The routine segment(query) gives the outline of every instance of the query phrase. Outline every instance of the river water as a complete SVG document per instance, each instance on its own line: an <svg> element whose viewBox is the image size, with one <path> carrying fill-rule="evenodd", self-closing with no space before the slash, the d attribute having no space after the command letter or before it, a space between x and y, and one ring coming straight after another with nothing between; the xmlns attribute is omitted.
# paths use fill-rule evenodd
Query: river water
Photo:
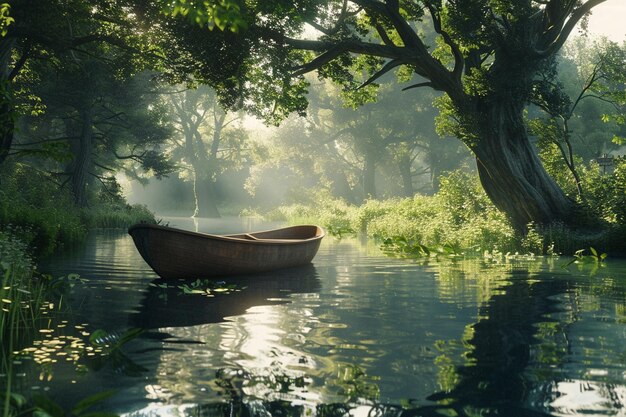
<svg viewBox="0 0 626 417"><path fill-rule="evenodd" d="M162 282L144 263L124 230L93 232L84 248L48 259L40 267L54 276L68 276L59 306L51 306L50 318L25 352L32 358L23 360L20 384L25 391L42 392L66 408L86 397L112 389L115 393L95 407L128 416L517 416L626 416L626 261L608 258L605 266L574 265L564 268L567 259L457 260L409 260L383 256L371 242L326 237L312 265L247 278L225 279L220 293L202 291L209 283ZM215 233L261 230L274 226L249 219L217 220L167 219L172 226ZM125 342L124 333L135 327L144 331Z"/></svg>

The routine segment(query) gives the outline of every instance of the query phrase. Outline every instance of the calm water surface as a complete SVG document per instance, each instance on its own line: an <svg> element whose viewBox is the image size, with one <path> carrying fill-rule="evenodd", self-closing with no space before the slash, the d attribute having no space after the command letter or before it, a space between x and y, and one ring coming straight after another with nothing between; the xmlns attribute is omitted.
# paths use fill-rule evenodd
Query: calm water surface
<svg viewBox="0 0 626 417"><path fill-rule="evenodd" d="M41 268L55 275L80 274L61 299L64 314L54 313L30 348L34 360L24 360L22 384L27 390L42 391L66 406L95 393L114 388L117 392L100 407L128 416L522 416L568 415L626 416L626 262L609 259L606 267L562 268L565 259L509 262L462 261L422 262L385 257L363 242L326 237L311 266L236 280L224 278L226 285L236 283L239 291L213 294L184 294L184 282L163 283L142 260L125 231L99 231L81 250L49 259ZM187 229L223 233L264 229L273 226L242 219L215 221L172 218L169 224ZM107 343L114 344L131 327L146 330L111 354L102 354L88 339L99 328L109 334Z"/></svg>

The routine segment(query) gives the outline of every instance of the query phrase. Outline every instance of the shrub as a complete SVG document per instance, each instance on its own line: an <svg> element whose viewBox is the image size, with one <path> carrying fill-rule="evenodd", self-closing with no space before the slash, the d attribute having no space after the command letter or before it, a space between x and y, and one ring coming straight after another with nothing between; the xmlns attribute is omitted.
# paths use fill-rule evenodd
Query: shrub
<svg viewBox="0 0 626 417"><path fill-rule="evenodd" d="M155 222L154 215L144 206L137 205L131 206L126 203L119 193L100 193L97 198L97 203L90 208L82 209L76 207L69 191L53 182L51 176L33 169L25 164L16 163L10 166L3 166L0 172L0 229L4 229L11 225L16 235L37 255L48 254L62 246L69 246L83 241L89 228L127 227L138 222Z"/></svg>
<svg viewBox="0 0 626 417"><path fill-rule="evenodd" d="M88 228L125 228L137 223L145 222L148 223L155 223L154 214L144 205L129 205L123 202L110 202L86 210L85 213L86 221Z"/></svg>
<svg viewBox="0 0 626 417"><path fill-rule="evenodd" d="M315 206L294 205L290 206L282 206L270 212L268 217L274 220L283 220L293 223L305 220L319 223L332 234L339 235L358 232L365 234L380 241L413 242L417 245L435 248L444 246L480 250L490 250L497 248L504 250L516 249L513 229L503 214L496 210L482 190L477 179L465 173L456 172L442 178L442 191L434 196L417 195L412 198L382 200L369 200L360 206L352 206L339 199L324 198L317 201Z"/></svg>
<svg viewBox="0 0 626 417"><path fill-rule="evenodd" d="M50 177L21 164L16 164L11 168L5 167L0 174L2 178L0 185L0 228L6 228L10 223L13 227L20 228L20 238L38 254L51 252L61 244L72 244L80 241L86 236L86 228L82 220L80 210L75 207L69 193L65 190L59 190L52 181Z"/></svg>
<svg viewBox="0 0 626 417"><path fill-rule="evenodd" d="M395 242L397 247L406 252L407 247L436 249L446 247L458 251L482 253L486 251L511 252L539 255L556 253L571 254L582 248L592 247L610 254L624 254L626 245L623 238L626 225L626 163L620 158L612 175L602 175L596 164L585 170L585 188L589 190L584 208L581 213L580 225L594 226L573 230L559 223L542 227L530 223L526 236L517 235L505 214L496 209L483 190L477 177L461 171L452 172L440 178L441 190L434 196L417 195L412 198L382 200L369 200L360 206L349 205L342 200L327 197L318 200L314 206L301 205L281 206L271 212L271 219L295 223L304 221L319 223L332 234L341 235L358 232L381 241ZM598 228L598 218L602 219L608 227Z"/></svg>

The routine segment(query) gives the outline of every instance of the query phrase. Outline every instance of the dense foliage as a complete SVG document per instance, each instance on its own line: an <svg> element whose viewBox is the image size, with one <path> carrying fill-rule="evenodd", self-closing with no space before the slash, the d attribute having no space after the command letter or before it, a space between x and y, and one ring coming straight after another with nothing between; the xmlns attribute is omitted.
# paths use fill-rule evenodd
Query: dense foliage
<svg viewBox="0 0 626 417"><path fill-rule="evenodd" d="M3 166L0 187L0 229L12 228L16 237L30 247L31 252L38 254L49 253L60 247L76 244L83 240L89 227L125 227L140 221L154 221L153 215L143 206L132 207L127 205L120 194L112 195L109 190L102 190L94 196L94 206L82 209L75 206L69 190L59 189L53 177L43 172L34 171L31 166L24 164L17 164L13 166Z"/></svg>
<svg viewBox="0 0 626 417"><path fill-rule="evenodd" d="M456 135L477 157L477 170L488 199L506 214L516 232L547 228L552 221L584 229L614 227L624 220L618 204L622 201L618 164L612 177L601 176L590 160L599 149L609 151L619 145L582 149L575 136L595 134L575 120L582 113L620 125L623 97L618 88L624 77L619 65L622 50L615 44L599 44L593 48L570 46L558 68L555 57L573 29L600 0L577 2L427 2L315 1L282 2L110 1L94 6L79 0L67 4L45 3L29 9L28 2L15 2L2 9L2 27L3 125L1 160L6 169L1 185L11 197L3 202L3 221L36 229L27 239L46 249L81 235L98 213L100 225L122 224L127 213L116 175L122 172L133 178L165 175L177 169L184 180L193 178L197 213L216 213L217 189L223 172L249 173L248 191L271 191L270 173L285 183L305 179L298 189L282 194L288 198L313 187L356 204L369 199L437 191L440 171L457 169L463 154L457 146L444 145L433 133L431 100L439 104L438 132ZM244 129L223 130L229 110L242 109L273 123L293 112L304 114L308 104L307 116L278 131L270 146L246 143ZM67 211L48 209L46 202L21 211L31 201L19 191L23 183ZM534 153L522 115L531 102L528 118L549 177ZM593 93L618 107L591 107L585 95ZM338 89L318 84L307 73L339 83ZM580 97L572 88L578 78L588 80ZM180 83L176 93L163 87L163 80ZM415 88L425 86L445 93L437 97ZM563 161L573 175L576 193L562 168ZM472 218L461 216L445 222L472 224ZM569 68L570 80L559 76L559 68ZM56 184L52 187L39 193L38 183ZM215 89L186 90L207 83ZM489 219L491 206L479 205ZM435 198L445 198L447 184ZM429 181L415 179L426 172Z"/></svg>
<svg viewBox="0 0 626 417"><path fill-rule="evenodd" d="M316 197L315 203L303 200L300 204L285 205L263 214L266 218L296 223L305 222L321 223L331 234L338 237L363 233L375 239L393 254L403 254L407 256L421 256L439 253L471 256L489 254L515 253L538 255L574 254L579 249L592 247L616 256L623 256L626 252L626 247L621 237L625 231L623 220L614 220L623 215L626 192L623 185L615 184L623 179L626 165L621 160L613 175L601 175L597 169L589 174L589 188L594 194L593 202L588 209L598 217L604 217L611 225L606 233L580 230L574 232L558 222L546 228L535 224L528 224L529 233L523 234L517 233L506 216L491 203L474 175L459 171L453 172L441 177L441 190L433 196L417 195L412 198L400 198L384 200L369 200L360 205L350 205L339 199Z"/></svg>
<svg viewBox="0 0 626 417"><path fill-rule="evenodd" d="M440 105L443 115L441 126L464 142L475 155L482 185L492 202L508 215L517 230L524 231L530 221L545 224L558 220L577 227L580 219L573 215L577 208L545 171L531 146L523 116L527 104L537 102L550 92L550 83L557 72L551 70L555 57L573 30L601 0L563 2L559 0L518 2L506 1L485 2L481 1L426 1L422 2L353 0L345 2L304 0L296 2L236 2L248 28L244 33L247 49L237 73L238 88L230 88L230 93L238 93L243 103L264 118L273 121L291 111L302 112L307 104L304 95L308 82L301 76L312 71L341 85L357 104L376 98L372 91L382 75L398 68L405 81L407 72L420 78L405 88L430 87L445 93ZM307 36L303 29L305 24L312 26L320 36ZM431 48L432 35L437 48Z"/></svg>

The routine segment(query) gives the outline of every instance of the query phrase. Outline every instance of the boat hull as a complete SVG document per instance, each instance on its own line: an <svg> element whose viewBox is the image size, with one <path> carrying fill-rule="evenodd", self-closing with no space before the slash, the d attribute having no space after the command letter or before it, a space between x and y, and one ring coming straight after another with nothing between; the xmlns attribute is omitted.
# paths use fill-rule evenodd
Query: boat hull
<svg viewBox="0 0 626 417"><path fill-rule="evenodd" d="M163 226L147 224L139 224L130 227L129 231L140 254L152 269L162 278L171 279L213 278L223 276L251 274L308 264L316 254L324 234L323 230L316 226L296 226L256 233L236 235L213 235L191 232Z"/></svg>

